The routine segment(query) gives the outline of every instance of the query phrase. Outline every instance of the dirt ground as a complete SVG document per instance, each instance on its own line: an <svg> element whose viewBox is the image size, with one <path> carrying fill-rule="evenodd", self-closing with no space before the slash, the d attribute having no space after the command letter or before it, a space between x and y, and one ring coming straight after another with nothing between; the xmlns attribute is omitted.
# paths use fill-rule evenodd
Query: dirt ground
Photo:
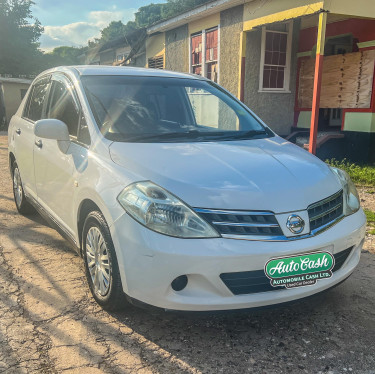
<svg viewBox="0 0 375 374"><path fill-rule="evenodd" d="M358 191L360 196L362 208L375 212L375 187L358 187ZM371 253L375 254L375 235L369 235L370 227L369 226L366 235L366 241L363 248L366 250L370 251ZM371 227L372 230L374 228L372 227Z"/></svg>
<svg viewBox="0 0 375 374"><path fill-rule="evenodd" d="M6 136L0 137L0 373L77 373L81 374L112 373L316 373L350 373L375 374L375 255L366 251L362 254L360 265L348 280L331 291L288 307L248 312L220 314L176 314L145 311L131 307L125 312L114 314L103 311L91 298L85 281L82 262L57 232L52 229L37 215L26 218L17 213L13 202L11 182L8 171Z"/></svg>

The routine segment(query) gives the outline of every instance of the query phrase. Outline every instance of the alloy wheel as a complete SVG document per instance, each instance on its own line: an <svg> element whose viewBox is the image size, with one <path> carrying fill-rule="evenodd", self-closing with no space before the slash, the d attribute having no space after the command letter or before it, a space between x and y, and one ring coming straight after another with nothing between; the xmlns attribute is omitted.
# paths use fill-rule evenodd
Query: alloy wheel
<svg viewBox="0 0 375 374"><path fill-rule="evenodd" d="M20 207L22 203L23 194L22 189L22 185L20 175L20 174L17 166L14 170L13 175L13 184L14 194L17 206Z"/></svg>
<svg viewBox="0 0 375 374"><path fill-rule="evenodd" d="M86 238L86 259L89 272L91 277L93 287L95 293L103 297L108 293L111 285L111 269L109 259L108 250L105 241L101 232L97 227L93 226L88 230Z"/></svg>

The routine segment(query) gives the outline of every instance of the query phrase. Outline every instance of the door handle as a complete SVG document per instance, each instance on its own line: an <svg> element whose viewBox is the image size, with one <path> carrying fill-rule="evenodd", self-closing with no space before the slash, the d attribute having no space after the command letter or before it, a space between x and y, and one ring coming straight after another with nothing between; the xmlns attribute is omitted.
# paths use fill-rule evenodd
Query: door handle
<svg viewBox="0 0 375 374"><path fill-rule="evenodd" d="M19 128L15 130L16 134L20 135L21 133L21 129Z"/></svg>
<svg viewBox="0 0 375 374"><path fill-rule="evenodd" d="M35 141L35 145L39 148L42 148L43 145L42 140L38 139L40 140Z"/></svg>

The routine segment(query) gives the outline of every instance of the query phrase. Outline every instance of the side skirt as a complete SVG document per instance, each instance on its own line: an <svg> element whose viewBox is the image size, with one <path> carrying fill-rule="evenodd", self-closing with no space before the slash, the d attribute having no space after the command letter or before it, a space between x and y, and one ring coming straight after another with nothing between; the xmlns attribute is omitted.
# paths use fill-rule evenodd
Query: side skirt
<svg viewBox="0 0 375 374"><path fill-rule="evenodd" d="M29 196L27 196L28 201L31 203L36 210L47 222L54 229L65 239L66 239L69 244L75 252L81 256L81 250L74 237L63 227L57 222L55 218L44 209L33 197Z"/></svg>

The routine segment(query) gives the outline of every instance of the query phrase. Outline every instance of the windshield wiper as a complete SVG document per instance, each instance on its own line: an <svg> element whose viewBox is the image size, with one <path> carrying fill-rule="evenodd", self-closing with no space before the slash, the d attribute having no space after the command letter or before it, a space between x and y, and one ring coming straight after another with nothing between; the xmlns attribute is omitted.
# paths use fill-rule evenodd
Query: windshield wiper
<svg viewBox="0 0 375 374"><path fill-rule="evenodd" d="M270 133L265 130L248 130L250 131L242 132L238 132L226 135L231 139L229 140L236 139L249 139L253 138L257 136L264 135L270 135L268 134Z"/></svg>
<svg viewBox="0 0 375 374"><path fill-rule="evenodd" d="M122 140L126 142L140 142L152 140L163 140L192 139L200 141L215 140L223 140L244 139L248 139L260 135L266 135L269 133L264 130L252 130L244 132L238 132L238 131L226 133L222 131L217 131L203 132L196 130L192 130L185 132L176 132L156 134L145 134L127 137L124 136ZM116 140L114 136L112 140Z"/></svg>
<svg viewBox="0 0 375 374"><path fill-rule="evenodd" d="M176 132L156 134L146 134L129 137L124 137L124 141L135 142L141 142L145 140L166 140L181 139L179 138L186 139L195 139L203 137L201 136L205 137L206 135L199 131L195 130L190 130L186 132ZM222 134L222 132L219 133ZM213 133L208 133L211 134Z"/></svg>

